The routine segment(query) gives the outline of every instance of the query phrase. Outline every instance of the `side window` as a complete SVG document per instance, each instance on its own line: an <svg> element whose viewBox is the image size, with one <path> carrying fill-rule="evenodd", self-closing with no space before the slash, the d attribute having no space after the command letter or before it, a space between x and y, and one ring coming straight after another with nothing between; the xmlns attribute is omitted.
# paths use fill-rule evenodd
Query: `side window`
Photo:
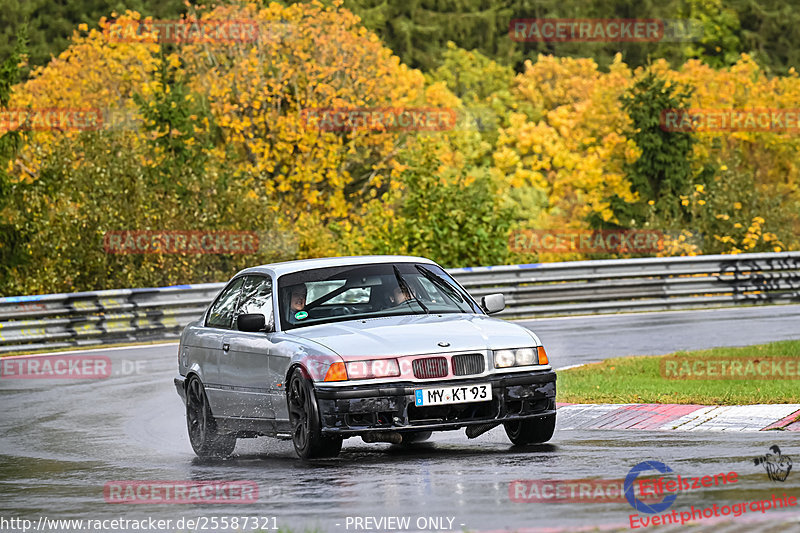
<svg viewBox="0 0 800 533"><path fill-rule="evenodd" d="M227 287L213 305L210 311L205 326L229 329L231 328L234 312L242 283L244 278L240 278Z"/></svg>
<svg viewBox="0 0 800 533"><path fill-rule="evenodd" d="M267 325L273 324L272 281L270 277L258 276L248 276L245 281L238 311L236 315L256 313L265 315Z"/></svg>

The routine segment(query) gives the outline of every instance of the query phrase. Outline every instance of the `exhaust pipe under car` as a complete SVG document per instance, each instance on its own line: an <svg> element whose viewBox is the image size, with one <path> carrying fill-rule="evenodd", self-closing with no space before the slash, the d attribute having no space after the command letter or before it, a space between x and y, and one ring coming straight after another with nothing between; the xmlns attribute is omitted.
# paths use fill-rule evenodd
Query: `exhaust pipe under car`
<svg viewBox="0 0 800 533"><path fill-rule="evenodd" d="M362 440L367 443L384 442L395 444L401 444L403 439L401 433L390 431L385 432L373 432L367 433L361 436Z"/></svg>
<svg viewBox="0 0 800 533"><path fill-rule="evenodd" d="M475 438L499 425L500 422L496 423L492 423L473 425L467 427L465 432L467 437L471 439Z"/></svg>

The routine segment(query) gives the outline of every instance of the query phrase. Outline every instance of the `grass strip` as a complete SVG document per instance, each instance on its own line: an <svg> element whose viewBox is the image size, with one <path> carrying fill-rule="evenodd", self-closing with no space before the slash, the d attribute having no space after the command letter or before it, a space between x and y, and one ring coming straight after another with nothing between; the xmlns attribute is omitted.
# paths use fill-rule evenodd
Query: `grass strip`
<svg viewBox="0 0 800 533"><path fill-rule="evenodd" d="M558 401L569 403L651 403L725 405L800 403L800 341L782 341L773 343L743 347L729 347L695 351L681 351L663 356L644 356L615 358L558 372ZM694 370L705 373L712 368L717 369L715 379L696 375ZM780 377L772 363L777 358L784 360L779 367L785 375ZM726 378L721 377L722 363L727 363ZM730 376L733 369L739 369L740 375ZM761 375L766 367L768 376Z"/></svg>

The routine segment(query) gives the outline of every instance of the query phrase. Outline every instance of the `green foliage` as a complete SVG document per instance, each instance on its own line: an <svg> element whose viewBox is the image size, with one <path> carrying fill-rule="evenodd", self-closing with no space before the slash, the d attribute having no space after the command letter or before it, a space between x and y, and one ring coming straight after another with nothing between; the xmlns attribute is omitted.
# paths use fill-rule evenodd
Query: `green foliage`
<svg viewBox="0 0 800 533"><path fill-rule="evenodd" d="M509 95L514 82L514 71L509 67L498 63L476 50L468 51L458 47L452 42L448 42L447 47L443 52L441 66L431 72L428 77L428 81L441 81L445 83L452 93L459 97L465 105L469 106L502 96Z"/></svg>
<svg viewBox="0 0 800 533"><path fill-rule="evenodd" d="M721 0L689 0L689 8L686 12L687 18L700 21L703 29L703 36L696 42L689 42L684 50L687 59L698 59L715 68L727 67L736 63L742 53L746 51L741 41L740 23L736 11L730 7L723 7Z"/></svg>
<svg viewBox="0 0 800 533"><path fill-rule="evenodd" d="M800 205L790 198L775 194L757 183L754 173L738 155L728 160L728 165L716 164L707 166L714 169L686 199L692 222L689 228L696 237L704 254L728 253L733 249L746 252L769 252L786 250L796 237L793 233L791 213L800 213Z"/></svg>
<svg viewBox="0 0 800 533"><path fill-rule="evenodd" d="M477 177L470 184L462 176L452 182L443 183L435 177L424 167L410 172L405 179L408 193L399 212L402 218L401 231L407 242L408 253L429 257L448 267L504 264L507 252L507 233L510 226L510 211L499 208L493 187L488 175Z"/></svg>
<svg viewBox="0 0 800 533"><path fill-rule="evenodd" d="M493 60L521 71L524 60L542 53L565 57L592 57L603 69L612 63L615 53L621 52L625 62L634 67L646 65L653 58L666 58L674 67L695 56L714 67L731 65L742 52L754 54L759 63L774 73L785 73L800 62L800 13L795 6L782 0L670 0L593 0L589 2L568 3L561 0L439 0L433 1L345 0L345 6L360 16L368 28L374 31L408 65L430 71L442 65L448 42L454 42L460 48L479 51ZM182 0L73 0L63 5L47 0L0 0L0 58L12 54L18 28L27 22L30 27L31 65L43 65L66 48L71 34L80 22L95 28L100 17L130 9L158 19L175 19L187 12ZM696 43L672 42L642 43L518 43L508 37L509 23L515 18L689 18L703 22L704 36Z"/></svg>
<svg viewBox="0 0 800 533"><path fill-rule="evenodd" d="M393 195L387 193L384 205L369 214L363 229L366 235L360 253L407 254L429 257L446 267L503 264L508 256L507 235L512 221L513 211L501 205L501 200L490 177L488 167L469 166L458 173L439 170L440 163L434 150L425 149L404 154L408 167L402 174L403 189ZM422 140L421 144L437 144L436 140Z"/></svg>
<svg viewBox="0 0 800 533"><path fill-rule="evenodd" d="M697 58L714 67L731 66L743 52L754 55L759 63L772 72L784 74L800 63L800 13L792 3L776 0L595 0L585 2L566 2L562 0L472 1L392 2L388 0L345 0L345 6L361 16L366 26L375 32L406 64L429 71L441 65L445 59L446 43L451 40L460 48L478 51L501 64L512 66L518 72L522 72L524 60L542 54L564 57L590 57L603 68L609 67L616 53L621 53L625 63L633 67L646 66L652 59L665 58L675 67L692 58ZM702 25L702 35L698 39L651 42L514 42L508 35L510 20L534 18L627 18L690 19Z"/></svg>
<svg viewBox="0 0 800 533"><path fill-rule="evenodd" d="M168 177L184 171L187 165L200 171L208 158L205 150L213 147L220 138L219 129L212 126L209 133L200 124L204 121L213 122L213 117L202 95L193 93L185 83L178 78L175 69L170 67L162 53L157 76L159 90L148 96L137 93L132 97L145 121L145 130L153 133L155 138L153 143L154 155L162 161L162 173Z"/></svg>
<svg viewBox="0 0 800 533"><path fill-rule="evenodd" d="M516 2L508 0L440 0L432 2L424 2L420 0L397 1L387 0L345 0L344 5L362 18L366 26L377 33L386 45L408 65L428 71L439 65L448 41L454 41L462 48L470 50L476 49L506 65L520 59L519 52L515 50L515 43L508 38L508 24L513 14Z"/></svg>
<svg viewBox="0 0 800 533"><path fill-rule="evenodd" d="M21 51L0 66L0 101L47 108L69 103L135 112L144 121L127 130L11 132L0 139L0 295L218 281L244 265L305 257L373 253L425 255L448 267L585 258L581 254L522 257L507 250L510 228L596 228L629 227L691 232L703 236L702 252L777 251L797 246L800 200L797 194L796 135L739 131L735 135L663 131L661 111L698 105L710 108L750 102L789 109L800 93L797 75L771 79L747 57L732 67L715 70L693 60L677 71L658 61L647 71L632 71L619 57L604 73L593 60L541 56L517 76L510 64L477 47L467 51L454 39L441 50L437 66L424 75L401 64L345 10L300 3L285 9L275 4L263 10L224 5L213 15L260 17L287 30L258 47L199 44L156 48L109 42L96 32L77 37L69 56L35 72L33 79L19 85ZM113 230L194 230L253 230L262 236L262 249L253 255L118 255L103 250L103 234ZM456 109L459 119L453 129L441 132L322 131L301 122L299 109L353 104L392 107L432 106ZM696 0L689 15L706 14L719 31L697 45L697 56L714 53L722 66L741 41L729 9L712 0ZM583 15L611 12L619 18L636 16L633 3L609 0L592 4ZM536 3L535 16L581 15L576 8L548 1ZM480 3L448 4L431 2L426 9L478 9ZM699 252L687 245L664 251L663 255ZM611 49L600 43L583 49L599 54Z"/></svg>
<svg viewBox="0 0 800 533"><path fill-rule="evenodd" d="M36 181L29 183L14 183L12 191L13 206L17 215L16 224L27 237L25 252L28 261L24 269L12 269L0 281L0 294L19 294L182 284L188 281L211 282L229 278L231 273L247 266L292 258L291 240L277 224L265 198L248 194L246 183L230 179L224 164L207 164L202 171L188 166L154 172L142 163L141 150L128 132L94 132L81 135L76 141L60 141L46 160ZM196 255L174 254L108 254L102 245L105 232L115 230L194 230L210 231L252 231L261 236L258 254L216 254ZM166 171L173 172L168 179L164 179Z"/></svg>
<svg viewBox="0 0 800 533"><path fill-rule="evenodd" d="M641 227L645 222L648 203L653 200L656 210L670 226L683 225L688 219L678 200L681 195L685 195L692 182L691 154L695 141L690 132L665 131L662 127L662 112L686 109L691 95L691 89L670 84L649 71L644 77L637 81L630 92L621 98L623 108L628 114L632 122L632 130L628 137L633 140L641 151L640 156L631 164L626 164L625 169L632 191L639 194L639 201L632 204L623 202L618 196L612 197L611 206L623 226ZM602 223L595 218L591 221L594 227L602 227Z"/></svg>
<svg viewBox="0 0 800 533"><path fill-rule="evenodd" d="M0 66L0 106L5 107L9 104L12 86L20 82L22 75L20 67L20 63L26 58L28 47L27 26L23 24L18 30L14 47L9 56L5 58Z"/></svg>
<svg viewBox="0 0 800 533"><path fill-rule="evenodd" d="M685 60L682 50L683 43L675 42L525 42L516 44L521 53L517 61L514 65L517 71L522 71L522 60L543 54L561 57L581 57L592 58L602 69L606 69L612 64L617 53L621 54L624 62L632 67L646 66L653 58L664 58L674 65L681 64ZM513 18L608 19L675 19L679 17L678 10L682 0L593 0L585 2L565 2L561 0L527 0L516 3Z"/></svg>
<svg viewBox="0 0 800 533"><path fill-rule="evenodd" d="M18 28L27 23L29 27L30 45L30 63L35 66L47 64L53 56L58 56L69 44L70 37L79 24L84 23L91 28L96 28L100 17L111 17L113 11L124 12L126 8L134 10L157 19L176 19L186 10L182 0L71 0L67 2L56 2L52 0L0 0L0 58L5 57L14 50L15 34Z"/></svg>
<svg viewBox="0 0 800 533"><path fill-rule="evenodd" d="M753 55L759 64L769 71L776 74L785 74L800 64L800 14L796 2L787 2L783 0L732 0L725 5L736 11L739 20L744 50Z"/></svg>
<svg viewBox="0 0 800 533"><path fill-rule="evenodd" d="M524 112L529 116L535 115L532 106L524 102L519 102L514 98L513 91L515 76L514 70L491 59L476 50L468 51L457 47L454 43L449 42L443 56L443 64L426 76L426 80L430 83L442 82L455 95L461 100L462 108L458 111L462 118L459 127L465 130L480 132L483 139L494 144L497 139L497 128L508 126L509 110L513 109L517 112Z"/></svg>
<svg viewBox="0 0 800 533"><path fill-rule="evenodd" d="M0 279L9 277L10 269L20 264L20 248L23 238L18 228L6 222L5 209L10 202L12 190L11 183L11 178L7 170L9 161L13 159L22 142L22 135L17 131L10 131L0 136ZM9 104L11 93L11 87L20 82L21 74L19 65L24 59L27 52L27 44L26 27L23 25L17 35L16 43L11 55L0 64L0 110L5 109Z"/></svg>

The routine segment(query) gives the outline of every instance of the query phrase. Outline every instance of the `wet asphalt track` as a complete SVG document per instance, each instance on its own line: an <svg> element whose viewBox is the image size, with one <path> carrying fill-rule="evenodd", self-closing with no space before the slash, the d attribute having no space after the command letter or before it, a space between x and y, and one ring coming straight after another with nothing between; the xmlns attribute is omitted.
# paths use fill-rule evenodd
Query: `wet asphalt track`
<svg viewBox="0 0 800 533"><path fill-rule="evenodd" d="M97 351L112 358L113 377L102 380L0 380L0 530L4 530L2 519L21 518L38 522L40 516L62 519L158 518L171 519L222 516L276 517L278 526L288 526L297 532L313 528L327 532L366 531L348 526L347 517L411 517L411 530L431 530L415 523L421 517L446 517L439 531L569 528L606 524L625 527L633 510L628 503L517 503L509 498L509 482L521 479L623 479L633 465L645 460L660 460L685 477L735 471L740 475L737 485L680 495L671 510L768 498L774 493L800 496L800 440L797 433L764 432L731 434L624 431L558 431L550 444L526 448L512 448L501 427L468 442L462 431L435 434L433 440L408 450L386 444L365 444L359 439L347 440L340 458L305 464L296 459L290 442L264 438L240 441L234 459L206 463L193 456L186 434L183 408L171 382L175 371L176 344ZM666 353L674 350L749 344L800 337L800 305L788 306L535 320L522 322L540 335L556 368L617 355ZM119 480L253 480L259 487L258 504L233 505L161 504L107 504L103 498L104 483ZM705 526L693 531L800 531L800 506L789 512L769 511L752 524L748 515L726 525ZM796 466L784 483L769 481L764 470L752 462L776 443Z"/></svg>

